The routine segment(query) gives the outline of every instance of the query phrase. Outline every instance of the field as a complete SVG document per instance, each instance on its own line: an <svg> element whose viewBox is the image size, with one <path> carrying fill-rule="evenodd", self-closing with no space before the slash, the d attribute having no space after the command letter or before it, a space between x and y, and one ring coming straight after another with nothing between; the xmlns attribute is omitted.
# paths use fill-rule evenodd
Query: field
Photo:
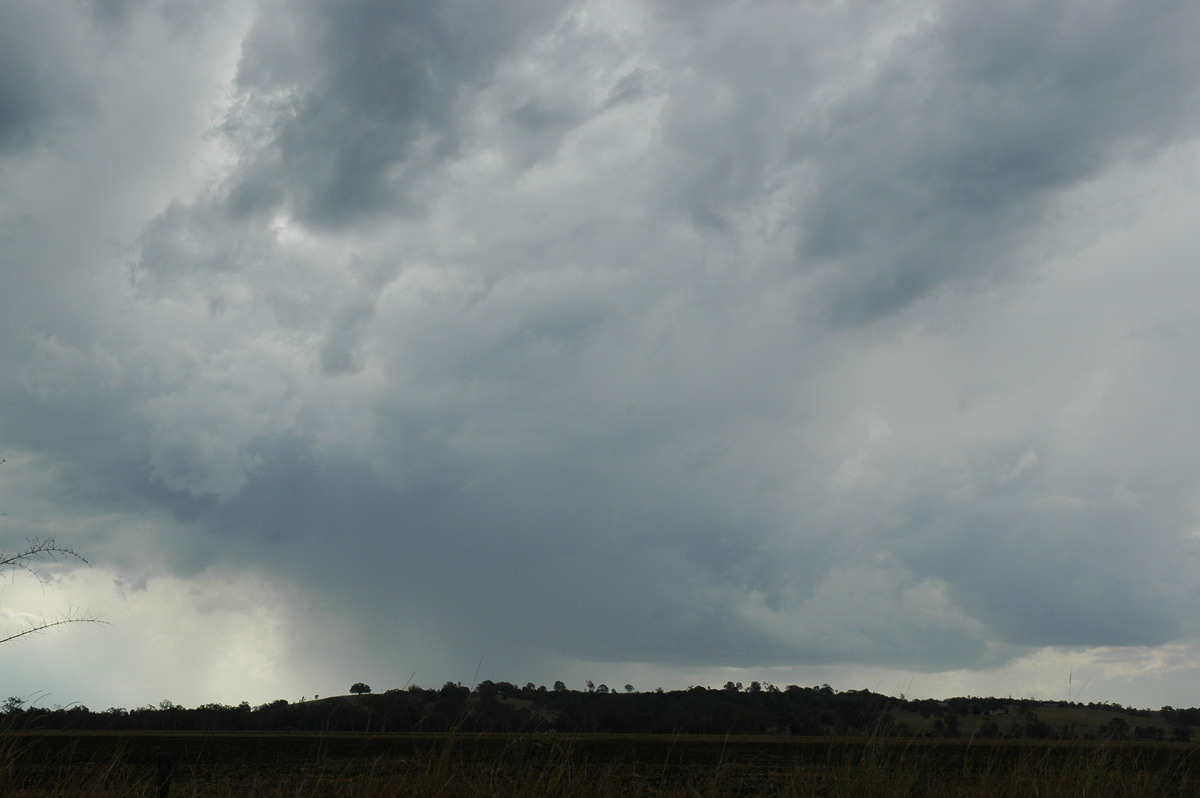
<svg viewBox="0 0 1200 798"><path fill-rule="evenodd" d="M0 738L0 796L158 796L167 780L171 796L695 796L1020 796L1194 796L1200 793L1200 749L1188 744L815 738L618 735L420 735L172 733L9 733Z"/></svg>

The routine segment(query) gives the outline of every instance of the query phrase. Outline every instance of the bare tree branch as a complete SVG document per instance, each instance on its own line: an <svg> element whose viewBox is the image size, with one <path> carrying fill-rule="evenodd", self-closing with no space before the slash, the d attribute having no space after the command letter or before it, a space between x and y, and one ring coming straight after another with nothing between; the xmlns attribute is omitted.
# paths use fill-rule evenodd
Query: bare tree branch
<svg viewBox="0 0 1200 798"><path fill-rule="evenodd" d="M53 621L43 621L33 625L22 631L0 638L0 645L13 641L26 636L41 633L56 627L76 623L85 623L106 624L107 622L99 618L68 615Z"/></svg>
<svg viewBox="0 0 1200 798"><path fill-rule="evenodd" d="M54 538L50 537L44 540L29 539L27 547L20 551L10 555L0 551L0 568L8 567L26 571L42 581L38 572L29 565L30 561L54 561L65 557L74 559L86 565L90 565L87 559L77 552L71 549L57 544Z"/></svg>
<svg viewBox="0 0 1200 798"><path fill-rule="evenodd" d="M28 539L26 548L11 554L0 551L0 570L7 569L23 571L41 583L46 581L34 566L39 561L56 561L60 559L73 559L86 565L90 565L85 557L72 549L57 544L53 537L42 540ZM99 618L70 611L55 619L43 619L30 625L27 629L0 638L0 646L26 636L43 632L63 625L79 623L107 623Z"/></svg>

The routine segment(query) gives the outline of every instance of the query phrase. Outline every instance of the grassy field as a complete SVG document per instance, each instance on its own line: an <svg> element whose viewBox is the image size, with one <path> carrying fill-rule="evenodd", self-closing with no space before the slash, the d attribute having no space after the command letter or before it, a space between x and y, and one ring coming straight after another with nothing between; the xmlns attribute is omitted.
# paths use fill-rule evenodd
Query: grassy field
<svg viewBox="0 0 1200 798"><path fill-rule="evenodd" d="M0 796L157 796L160 766L170 763L170 796L755 796L1013 796L1194 796L1200 794L1200 746L1168 743L1023 742L1005 741L607 735L345 735L194 733L9 733L0 738Z"/></svg>

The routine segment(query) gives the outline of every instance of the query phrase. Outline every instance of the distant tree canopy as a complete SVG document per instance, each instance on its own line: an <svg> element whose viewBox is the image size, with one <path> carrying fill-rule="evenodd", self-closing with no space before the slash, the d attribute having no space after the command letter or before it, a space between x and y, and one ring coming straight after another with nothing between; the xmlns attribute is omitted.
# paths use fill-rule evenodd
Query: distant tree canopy
<svg viewBox="0 0 1200 798"><path fill-rule="evenodd" d="M190 710L165 700L155 705L93 712L82 706L42 708L16 696L0 702L0 730L240 731L537 733L544 732L627 734L743 734L887 737L962 737L1023 739L1124 740L1132 744L1190 740L1194 734L1189 720L1200 717L1200 709L1180 709L1135 715L1062 702L966 697L938 700L907 700L862 690L836 691L829 687L765 686L735 690L694 686L684 690L622 691L595 685L591 691L546 690L484 680L474 689L449 681L441 689L424 689L414 684L375 695L364 682L350 686L354 696L291 704L283 698L260 706L208 704ZM1061 726L1054 729L1037 717L1041 708Z"/></svg>

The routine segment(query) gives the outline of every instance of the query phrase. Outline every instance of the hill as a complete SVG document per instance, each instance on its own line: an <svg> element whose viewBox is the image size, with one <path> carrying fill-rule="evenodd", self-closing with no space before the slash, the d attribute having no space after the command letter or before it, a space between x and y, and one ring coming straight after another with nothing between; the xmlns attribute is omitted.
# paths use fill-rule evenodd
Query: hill
<svg viewBox="0 0 1200 798"><path fill-rule="evenodd" d="M696 686L674 691L613 691L602 685L582 691L506 683L485 681L473 688L450 682L437 689L408 688L289 702L282 699L259 706L208 704L189 709L167 701L130 710L118 708L94 712L85 707L55 708L27 707L17 698L4 703L0 729L149 731L470 732L530 733L535 732L907 737L1111 740L1191 742L1193 729L1200 725L1200 709L1133 709L1121 705L1005 698L957 697L940 700L907 700L862 690L837 691L827 685L815 687L728 684L720 688Z"/></svg>

